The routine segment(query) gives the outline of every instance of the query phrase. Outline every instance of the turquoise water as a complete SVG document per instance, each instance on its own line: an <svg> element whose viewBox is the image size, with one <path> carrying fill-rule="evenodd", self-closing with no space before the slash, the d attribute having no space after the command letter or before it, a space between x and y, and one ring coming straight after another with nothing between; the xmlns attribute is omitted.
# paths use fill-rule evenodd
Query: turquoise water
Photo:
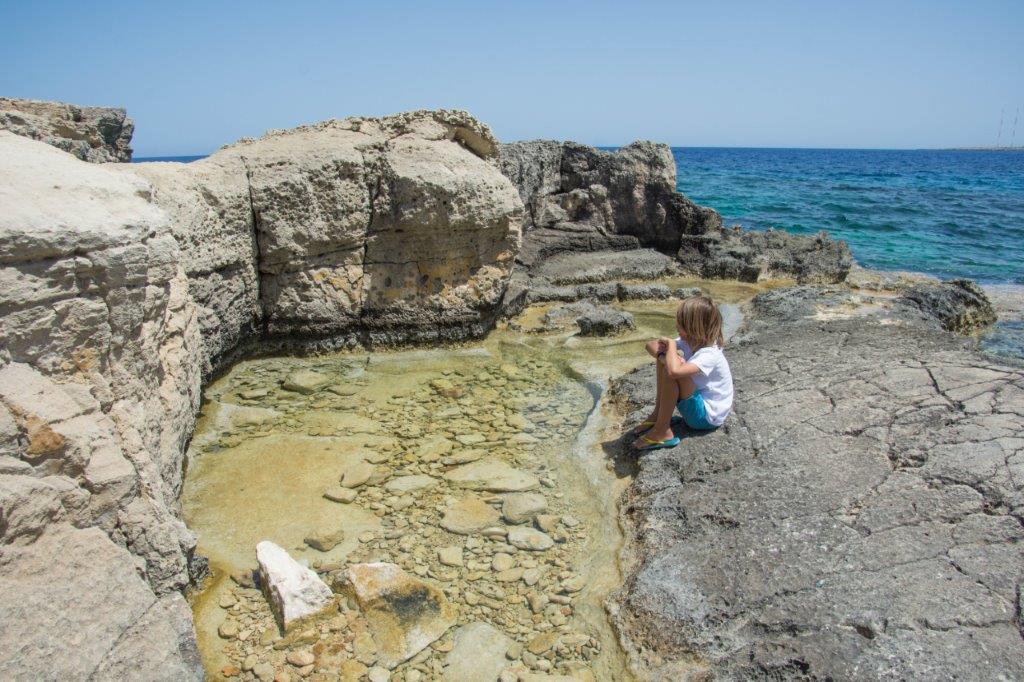
<svg viewBox="0 0 1024 682"><path fill-rule="evenodd" d="M866 267L918 271L945 278L968 277L983 283L1024 283L1024 153L939 150L876 150L673 148L678 170L678 188L696 202L719 210L725 222L759 230L774 227L805 235L823 230L848 242L857 261Z"/></svg>

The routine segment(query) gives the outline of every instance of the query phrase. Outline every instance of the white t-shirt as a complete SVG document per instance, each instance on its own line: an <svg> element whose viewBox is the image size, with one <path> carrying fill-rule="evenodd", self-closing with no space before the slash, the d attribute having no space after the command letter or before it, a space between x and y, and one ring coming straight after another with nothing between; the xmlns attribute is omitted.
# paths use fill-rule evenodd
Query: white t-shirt
<svg viewBox="0 0 1024 682"><path fill-rule="evenodd" d="M687 343L680 338L676 338L676 346L685 361L696 365L701 371L692 377L696 387L700 392L705 404L708 422L719 427L723 423L731 410L733 399L733 385L730 367L719 345L700 348L694 353Z"/></svg>

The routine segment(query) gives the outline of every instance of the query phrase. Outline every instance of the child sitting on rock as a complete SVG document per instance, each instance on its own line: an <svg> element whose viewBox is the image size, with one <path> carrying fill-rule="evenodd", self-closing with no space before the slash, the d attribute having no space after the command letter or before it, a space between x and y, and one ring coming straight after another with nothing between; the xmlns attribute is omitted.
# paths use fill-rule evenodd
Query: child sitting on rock
<svg viewBox="0 0 1024 682"><path fill-rule="evenodd" d="M677 308L676 318L679 337L673 341L667 337L647 342L646 351L655 358L657 379L656 403L652 414L633 431L639 437L633 444L636 449L643 451L675 447L680 441L671 428L673 411L677 408L686 426L696 430L712 430L722 425L731 410L733 399L733 384L729 365L723 353L722 316L711 297L700 295L684 299Z"/></svg>

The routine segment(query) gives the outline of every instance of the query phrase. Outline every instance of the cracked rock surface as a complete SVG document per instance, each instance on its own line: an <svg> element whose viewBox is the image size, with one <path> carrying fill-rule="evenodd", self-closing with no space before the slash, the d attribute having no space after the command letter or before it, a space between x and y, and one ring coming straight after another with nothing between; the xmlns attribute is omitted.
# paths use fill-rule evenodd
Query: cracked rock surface
<svg viewBox="0 0 1024 682"><path fill-rule="evenodd" d="M744 340L726 350L736 379L736 410L721 430L684 439L678 448L645 454L622 507L632 529L632 568L612 607L637 661L650 679L677 679L708 668L721 679L1016 679L1024 677L1024 645L1020 609L1024 562L1024 373L995 363L940 327L950 319L943 308L929 309L914 298L864 298L843 290L806 287L763 294L752 302ZM622 378L612 388L634 421L643 418L653 391L653 368L644 368Z"/></svg>

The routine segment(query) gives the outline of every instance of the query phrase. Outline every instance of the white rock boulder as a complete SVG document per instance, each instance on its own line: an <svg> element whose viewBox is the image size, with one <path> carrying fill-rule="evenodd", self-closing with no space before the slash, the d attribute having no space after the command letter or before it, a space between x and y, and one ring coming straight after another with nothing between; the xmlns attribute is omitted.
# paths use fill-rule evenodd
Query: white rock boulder
<svg viewBox="0 0 1024 682"><path fill-rule="evenodd" d="M282 548L270 541L262 541L256 546L256 551L261 587L281 628L286 630L297 621L320 612L330 605L333 599L333 592L314 572L298 563Z"/></svg>

